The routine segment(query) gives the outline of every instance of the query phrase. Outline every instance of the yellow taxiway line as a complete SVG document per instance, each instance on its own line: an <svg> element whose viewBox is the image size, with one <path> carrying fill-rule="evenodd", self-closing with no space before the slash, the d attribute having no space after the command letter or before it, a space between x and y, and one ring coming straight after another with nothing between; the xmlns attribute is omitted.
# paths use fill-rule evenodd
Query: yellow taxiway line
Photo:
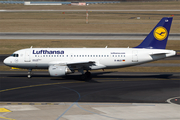
<svg viewBox="0 0 180 120"><path fill-rule="evenodd" d="M0 112L11 112L11 111L5 108L0 108Z"/></svg>
<svg viewBox="0 0 180 120"><path fill-rule="evenodd" d="M41 84L33 85L18 87L12 88L1 90L0 89L0 93L3 92L14 90L28 88L37 87L42 86L55 85L62 84L77 83L83 83L86 81L77 81L73 82L65 82L51 83ZM127 80L126 78L122 79L111 80L107 80L112 78L97 78L97 82L98 80L98 79L102 81L100 82L110 82L125 81L143 81L151 80L153 79L146 78L148 79L144 78L143 80ZM163 81L166 80L180 80L178 79L164 79L158 78L153 80L163 80ZM102 80L103 79L105 80Z"/></svg>
<svg viewBox="0 0 180 120"><path fill-rule="evenodd" d="M9 112L13 112L5 108L0 108L0 112L4 112L2 113ZM1 119L11 120L15 120L15 119L4 117L0 116Z"/></svg>
<svg viewBox="0 0 180 120"><path fill-rule="evenodd" d="M75 82L65 82L51 83L41 84L33 85L25 86L12 88L8 89L0 90L0 92L2 92L14 90L27 88L36 87L42 86L55 85L61 84L74 83L82 83L86 81L77 81Z"/></svg>
<svg viewBox="0 0 180 120"><path fill-rule="evenodd" d="M0 118L8 120L17 120L15 119L3 117L0 116Z"/></svg>

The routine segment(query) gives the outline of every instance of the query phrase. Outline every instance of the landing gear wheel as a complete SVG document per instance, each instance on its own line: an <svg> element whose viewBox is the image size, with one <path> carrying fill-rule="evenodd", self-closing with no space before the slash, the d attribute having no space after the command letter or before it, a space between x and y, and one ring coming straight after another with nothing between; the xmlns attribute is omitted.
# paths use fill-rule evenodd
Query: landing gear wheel
<svg viewBox="0 0 180 120"><path fill-rule="evenodd" d="M82 74L81 76L81 80L86 80L87 78L86 74Z"/></svg>
<svg viewBox="0 0 180 120"><path fill-rule="evenodd" d="M87 77L87 78L91 77L91 73L90 72L86 72L85 74Z"/></svg>
<svg viewBox="0 0 180 120"><path fill-rule="evenodd" d="M90 72L86 72L85 75L87 76L87 80L91 80L92 78L91 73Z"/></svg>
<svg viewBox="0 0 180 120"><path fill-rule="evenodd" d="M84 70L82 69L78 69L78 71L82 73L81 78L81 80L83 80L87 81L92 79L91 74L87 69L85 74L84 75Z"/></svg>
<svg viewBox="0 0 180 120"><path fill-rule="evenodd" d="M31 76L32 69L29 69L27 77L28 77L30 80Z"/></svg>
<svg viewBox="0 0 180 120"><path fill-rule="evenodd" d="M31 78L31 75L26 76L29 78Z"/></svg>

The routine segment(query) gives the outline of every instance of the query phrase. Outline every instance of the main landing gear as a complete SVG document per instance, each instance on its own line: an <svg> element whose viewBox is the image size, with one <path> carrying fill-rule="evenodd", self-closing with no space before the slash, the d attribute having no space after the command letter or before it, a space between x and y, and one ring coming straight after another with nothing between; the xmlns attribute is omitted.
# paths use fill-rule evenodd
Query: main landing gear
<svg viewBox="0 0 180 120"><path fill-rule="evenodd" d="M92 78L91 73L88 71L86 72L84 73L86 74L82 73L81 78L83 80L87 80L85 81L93 79Z"/></svg>
<svg viewBox="0 0 180 120"><path fill-rule="evenodd" d="M27 77L30 78L31 78L31 75L32 69L29 69Z"/></svg>

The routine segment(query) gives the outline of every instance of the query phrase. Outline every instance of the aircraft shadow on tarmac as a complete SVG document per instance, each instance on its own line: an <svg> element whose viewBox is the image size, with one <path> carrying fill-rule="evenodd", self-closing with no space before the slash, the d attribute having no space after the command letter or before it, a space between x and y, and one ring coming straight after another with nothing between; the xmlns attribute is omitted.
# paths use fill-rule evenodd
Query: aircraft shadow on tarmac
<svg viewBox="0 0 180 120"><path fill-rule="evenodd" d="M159 78L166 79L176 78L176 77L172 75L174 74L165 74L149 75L145 74L147 75L130 74L132 75L128 74L127 76L127 74L121 75L123 74L119 75L118 74L116 75L105 75L103 74L114 73L112 72L95 72L97 73L92 73L92 78L91 80L87 80L93 82L94 80L94 83L96 79L101 79L102 81L103 77L105 79L121 79L121 78L133 80L143 79L150 78L155 79ZM79 81L81 80L81 76L80 74L76 75L73 75L73 74L62 77L50 77L47 73L47 75L36 74L32 74L32 78L31 79L35 78L39 78L43 77L50 78L50 80L75 80ZM21 76L21 74L19 75L10 75L7 77L16 77L27 78L27 75L23 74Z"/></svg>

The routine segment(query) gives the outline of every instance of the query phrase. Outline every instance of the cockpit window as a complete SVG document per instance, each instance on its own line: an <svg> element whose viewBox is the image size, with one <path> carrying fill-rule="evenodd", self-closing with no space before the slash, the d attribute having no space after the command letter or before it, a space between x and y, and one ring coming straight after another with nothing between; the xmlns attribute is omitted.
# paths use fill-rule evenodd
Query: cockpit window
<svg viewBox="0 0 180 120"><path fill-rule="evenodd" d="M16 57L20 56L17 54L12 54L11 56Z"/></svg>

